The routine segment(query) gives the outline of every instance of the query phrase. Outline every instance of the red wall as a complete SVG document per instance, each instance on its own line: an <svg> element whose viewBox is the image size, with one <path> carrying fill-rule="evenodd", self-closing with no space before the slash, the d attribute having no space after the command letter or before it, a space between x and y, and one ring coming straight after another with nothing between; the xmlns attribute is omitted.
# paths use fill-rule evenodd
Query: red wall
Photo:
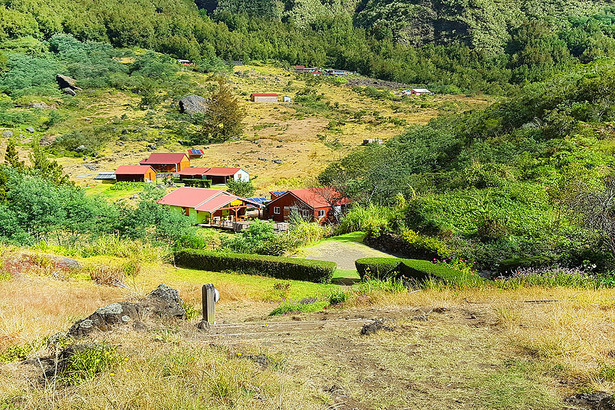
<svg viewBox="0 0 615 410"><path fill-rule="evenodd" d="M313 210L307 206L304 202L297 200L294 196L287 194L268 204L268 212L269 218L277 222L287 222L290 215L290 210L288 210L285 219L284 207L290 207L297 206L302 214L304 210L309 211L309 215L312 217L312 221L320 220L324 223L328 219L329 215L332 211L332 207L325 207L317 208ZM318 210L325 210L325 216L321 218L318 218ZM274 207L280 207L280 214L274 214Z"/></svg>

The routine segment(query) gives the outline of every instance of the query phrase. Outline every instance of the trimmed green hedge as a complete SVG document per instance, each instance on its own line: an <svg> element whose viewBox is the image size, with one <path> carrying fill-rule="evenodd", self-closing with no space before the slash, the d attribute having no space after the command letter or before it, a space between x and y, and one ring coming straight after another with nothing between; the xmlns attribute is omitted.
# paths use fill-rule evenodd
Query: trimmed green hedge
<svg viewBox="0 0 615 410"><path fill-rule="evenodd" d="M447 267L435 264L425 260L393 258L362 258L355 261L355 265L362 280L367 276L371 278L386 279L392 278L407 279L411 279L421 282L430 279L441 280L450 285L473 285L482 283L486 280L476 275L469 275Z"/></svg>
<svg viewBox="0 0 615 410"><path fill-rule="evenodd" d="M318 283L330 283L333 273L337 267L335 262L282 257L265 255L245 254L226 252L221 252L187 249L183 249L175 252L175 261L177 265L189 268L214 271L233 271L248 274L255 274L283 279L290 279L308 281Z"/></svg>

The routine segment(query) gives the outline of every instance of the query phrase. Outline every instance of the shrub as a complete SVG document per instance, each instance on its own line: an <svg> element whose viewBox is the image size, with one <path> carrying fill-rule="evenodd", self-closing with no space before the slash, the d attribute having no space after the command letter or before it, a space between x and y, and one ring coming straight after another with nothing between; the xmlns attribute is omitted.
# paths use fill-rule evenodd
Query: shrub
<svg viewBox="0 0 615 410"><path fill-rule="evenodd" d="M406 248L407 254L415 257L431 259L434 258L445 258L450 255L450 251L445 243L441 240L437 238L421 235L414 231L410 230L404 230L401 234L401 238Z"/></svg>
<svg viewBox="0 0 615 410"><path fill-rule="evenodd" d="M370 278L374 271L379 279L393 279L400 278L408 282L412 281L418 283L423 283L433 279L444 283L448 285L477 285L485 281L477 275L462 272L449 268L445 266L437 265L425 260L393 258L363 258L355 261L355 265L359 274L362 279Z"/></svg>
<svg viewBox="0 0 615 410"><path fill-rule="evenodd" d="M179 265L195 269L218 271L233 271L248 274L256 274L283 279L290 279L308 281L319 283L329 283L337 266L334 262L272 256L196 250L184 249L175 253L175 261Z"/></svg>
<svg viewBox="0 0 615 410"><path fill-rule="evenodd" d="M537 268L549 266L553 266L557 261L556 257L546 256L535 256L531 257L521 258L516 258L506 259L501 261L498 269L501 274L509 274L519 269L524 268Z"/></svg>
<svg viewBox="0 0 615 410"><path fill-rule="evenodd" d="M329 299L329 304L332 305L337 305L343 303L347 301L349 296L348 293L347 293L340 290L330 294Z"/></svg>
<svg viewBox="0 0 615 410"><path fill-rule="evenodd" d="M58 375L60 383L66 385L76 385L84 381L92 379L96 375L114 364L119 362L120 358L114 347L106 345L88 345L86 346L77 346L66 349L61 356L67 356L61 364L61 369Z"/></svg>

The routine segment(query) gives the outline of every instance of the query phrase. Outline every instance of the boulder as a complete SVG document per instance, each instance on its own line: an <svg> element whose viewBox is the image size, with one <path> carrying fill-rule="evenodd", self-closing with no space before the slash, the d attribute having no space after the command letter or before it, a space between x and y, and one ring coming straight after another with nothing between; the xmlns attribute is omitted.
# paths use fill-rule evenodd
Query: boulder
<svg viewBox="0 0 615 410"><path fill-rule="evenodd" d="M73 96L76 96L76 91L71 88L67 87L62 89L62 92L65 94Z"/></svg>
<svg viewBox="0 0 615 410"><path fill-rule="evenodd" d="M33 103L28 106L29 108L46 109L55 109L55 107L49 105L43 102L35 102L37 103Z"/></svg>
<svg viewBox="0 0 615 410"><path fill-rule="evenodd" d="M364 325L361 330L360 335L367 335L374 334L382 330L389 331L394 331L394 328L385 325L385 319L377 319L373 321Z"/></svg>
<svg viewBox="0 0 615 410"><path fill-rule="evenodd" d="M72 337L81 337L86 336L95 331L110 331L116 328L131 324L135 327L136 323L141 322L144 318L148 316L161 319L186 318L186 311L182 308L183 302L178 291L169 287L165 284L161 284L142 301L135 303L122 302L114 303L98 309L91 315L74 323L67 334Z"/></svg>
<svg viewBox="0 0 615 410"><path fill-rule="evenodd" d="M202 114L206 113L208 110L207 104L208 106L209 101L203 97L196 95L190 95L183 98L179 101L180 112L192 115L201 113Z"/></svg>
<svg viewBox="0 0 615 410"><path fill-rule="evenodd" d="M59 74L56 75L56 80L58 84L60 89L70 88L71 89L75 90L79 90L80 88L76 86L76 80L70 77Z"/></svg>
<svg viewBox="0 0 615 410"><path fill-rule="evenodd" d="M2 133L2 137L5 138L12 138L14 134L12 131L5 131Z"/></svg>
<svg viewBox="0 0 615 410"><path fill-rule="evenodd" d="M30 133L34 133L35 131L35 130L32 126L28 126L30 127L25 128L26 131Z"/></svg>

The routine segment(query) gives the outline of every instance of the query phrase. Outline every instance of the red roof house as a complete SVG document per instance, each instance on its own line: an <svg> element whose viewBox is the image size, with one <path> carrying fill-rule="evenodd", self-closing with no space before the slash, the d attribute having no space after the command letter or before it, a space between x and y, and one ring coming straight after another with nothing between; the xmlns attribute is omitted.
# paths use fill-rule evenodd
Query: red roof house
<svg viewBox="0 0 615 410"><path fill-rule="evenodd" d="M205 179L206 175L204 174L211 168L197 167L188 167L190 168L186 168L179 172L179 175L180 179Z"/></svg>
<svg viewBox="0 0 615 410"><path fill-rule="evenodd" d="M212 167L207 170L204 175L211 180L213 184L226 184L229 179L234 179L232 180L238 181L249 182L249 174L244 170L240 168L220 167Z"/></svg>
<svg viewBox="0 0 615 410"><path fill-rule="evenodd" d="M172 173L181 171L190 166L190 160L185 153L152 153L150 157L140 162L141 165L150 165L158 172Z"/></svg>
<svg viewBox="0 0 615 410"><path fill-rule="evenodd" d="M274 199L267 205L269 217L277 222L284 222L289 220L291 213L295 212L309 221L317 221L321 223L328 221L335 221L351 201L347 198L343 197L341 193L333 188L327 187L311 188L293 190L287 191Z"/></svg>
<svg viewBox="0 0 615 410"><path fill-rule="evenodd" d="M188 187L182 187L173 191L158 201L159 204L168 205L179 210L187 216L192 217L197 224L210 223L215 220L228 220L235 221L243 219L245 216L247 207L260 207L262 205L250 200L233 195L228 192L216 189L212 189Z"/></svg>
<svg viewBox="0 0 615 410"><path fill-rule="evenodd" d="M147 165L123 165L118 167L115 172L116 181L137 182L151 182L156 181L156 172L151 166Z"/></svg>
<svg viewBox="0 0 615 410"><path fill-rule="evenodd" d="M251 95L251 101L256 102L278 102L278 94L274 93L254 93L252 94Z"/></svg>

